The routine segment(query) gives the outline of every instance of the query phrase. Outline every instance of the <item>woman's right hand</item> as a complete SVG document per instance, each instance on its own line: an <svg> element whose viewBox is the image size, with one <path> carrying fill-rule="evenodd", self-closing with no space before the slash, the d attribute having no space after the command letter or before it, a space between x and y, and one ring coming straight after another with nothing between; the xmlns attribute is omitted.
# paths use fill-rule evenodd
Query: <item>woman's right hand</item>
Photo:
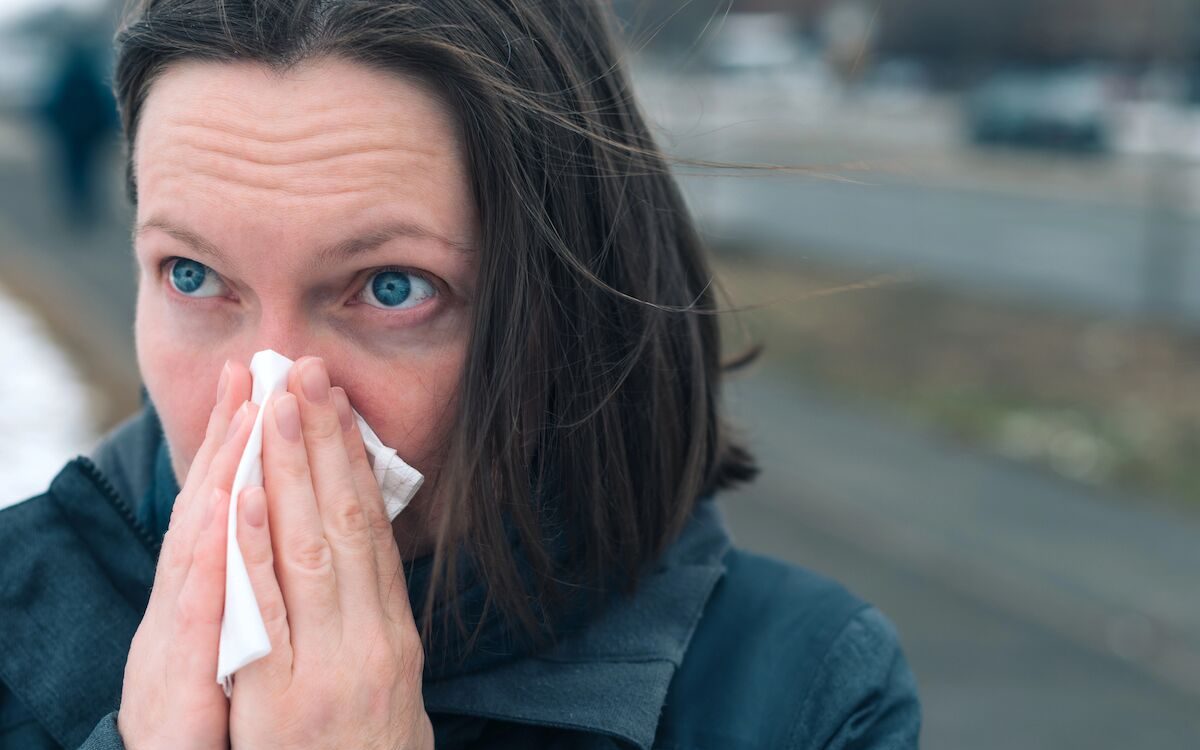
<svg viewBox="0 0 1200 750"><path fill-rule="evenodd" d="M236 467L254 422L256 407L250 401L251 375L243 365L227 362L205 436L175 503L161 550L148 607L132 642L124 674L121 703L117 716L118 729L127 750L225 750L229 745L229 703L216 679L217 654L224 602L228 497Z"/></svg>

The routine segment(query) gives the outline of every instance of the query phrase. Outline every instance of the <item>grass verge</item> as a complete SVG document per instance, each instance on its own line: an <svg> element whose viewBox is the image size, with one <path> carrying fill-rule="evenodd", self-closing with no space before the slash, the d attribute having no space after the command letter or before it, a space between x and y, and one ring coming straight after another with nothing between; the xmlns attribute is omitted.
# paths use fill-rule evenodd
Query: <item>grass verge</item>
<svg viewBox="0 0 1200 750"><path fill-rule="evenodd" d="M717 275L736 306L751 308L725 318L726 338L732 350L756 340L765 345L764 366L787 378L852 399L869 400L890 411L990 451L1036 464L1078 481L1125 490L1125 494L1200 511L1200 398L1194 395L1200 376L1200 336L1148 323L1100 319L949 290L917 278L849 272L803 262L783 262L723 252L716 261Z"/></svg>

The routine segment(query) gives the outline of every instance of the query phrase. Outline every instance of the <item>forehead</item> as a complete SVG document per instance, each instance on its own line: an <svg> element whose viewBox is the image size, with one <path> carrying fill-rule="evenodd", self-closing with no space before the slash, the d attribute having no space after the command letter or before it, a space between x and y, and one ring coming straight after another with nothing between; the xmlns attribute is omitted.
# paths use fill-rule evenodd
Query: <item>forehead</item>
<svg viewBox="0 0 1200 750"><path fill-rule="evenodd" d="M321 222L351 220L424 221L431 231L473 245L474 213L460 135L455 116L439 95L426 82L332 58L308 62L281 73L260 64L190 61L174 65L152 84L140 118L135 147L139 221L163 216L174 220L199 213L218 218L228 231L237 232L239 222L270 233L298 223L313 232Z"/></svg>

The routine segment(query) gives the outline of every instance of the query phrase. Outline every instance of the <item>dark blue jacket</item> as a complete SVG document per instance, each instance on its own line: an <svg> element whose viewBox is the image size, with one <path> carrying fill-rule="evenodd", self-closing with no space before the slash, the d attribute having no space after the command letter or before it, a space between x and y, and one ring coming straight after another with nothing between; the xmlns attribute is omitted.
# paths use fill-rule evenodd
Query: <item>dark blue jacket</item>
<svg viewBox="0 0 1200 750"><path fill-rule="evenodd" d="M732 548L715 501L701 501L685 532L631 596L617 600L550 649L478 670L426 680L422 692L441 748L658 748L662 750L836 748L887 750L916 747L920 721L916 687L889 621L835 583L807 571ZM151 483L163 433L150 407L113 434L92 457L73 460L54 478L47 493L0 511L0 748L122 750L115 721L127 652L147 603L162 534L144 520L154 512L140 500Z"/></svg>

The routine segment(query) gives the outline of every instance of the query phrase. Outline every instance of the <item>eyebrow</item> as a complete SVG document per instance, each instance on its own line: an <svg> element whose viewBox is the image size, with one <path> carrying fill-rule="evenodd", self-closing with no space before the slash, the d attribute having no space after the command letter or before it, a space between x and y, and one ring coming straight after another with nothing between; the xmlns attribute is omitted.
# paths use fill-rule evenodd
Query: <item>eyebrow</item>
<svg viewBox="0 0 1200 750"><path fill-rule="evenodd" d="M359 236L341 241L330 247L324 248L315 255L311 263L312 267L319 267L350 259L355 256L375 249L393 239L403 237L433 240L451 249L465 253L474 253L474 248L452 240L422 225L406 221L394 221ZM151 218L137 226L133 234L135 239L150 229L157 229L185 244L198 253L212 257L228 265L230 259L219 247L197 233L161 218Z"/></svg>

